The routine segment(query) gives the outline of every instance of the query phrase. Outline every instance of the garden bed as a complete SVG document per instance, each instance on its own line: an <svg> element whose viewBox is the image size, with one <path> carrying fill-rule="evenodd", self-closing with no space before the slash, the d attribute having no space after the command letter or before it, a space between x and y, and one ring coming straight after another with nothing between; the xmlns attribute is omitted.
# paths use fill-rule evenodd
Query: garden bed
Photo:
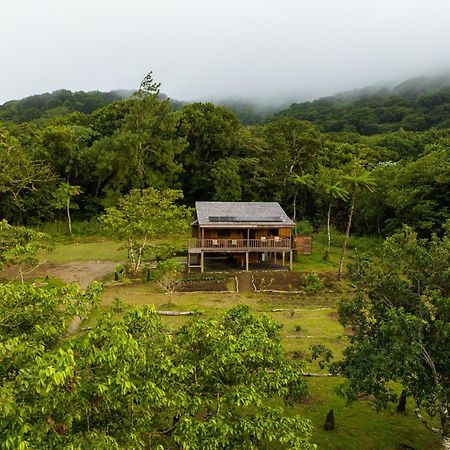
<svg viewBox="0 0 450 450"><path fill-rule="evenodd" d="M221 292L234 291L235 284L234 283L234 278L228 276L211 274L195 274L182 278L179 287L177 288L177 292Z"/></svg>
<svg viewBox="0 0 450 450"><path fill-rule="evenodd" d="M254 285L258 291L262 290L294 292L299 292L303 291L309 293L317 292L323 289L329 289L333 288L335 284L336 276L334 273L319 273L315 274L308 272L278 272L253 273L253 279Z"/></svg>

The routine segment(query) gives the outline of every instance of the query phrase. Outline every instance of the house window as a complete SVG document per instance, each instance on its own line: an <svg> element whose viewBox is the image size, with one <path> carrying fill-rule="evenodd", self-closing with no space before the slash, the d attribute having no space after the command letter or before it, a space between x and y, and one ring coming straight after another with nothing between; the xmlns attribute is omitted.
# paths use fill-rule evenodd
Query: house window
<svg viewBox="0 0 450 450"><path fill-rule="evenodd" d="M275 237L275 236L279 236L279 229L270 229L269 231L269 235Z"/></svg>

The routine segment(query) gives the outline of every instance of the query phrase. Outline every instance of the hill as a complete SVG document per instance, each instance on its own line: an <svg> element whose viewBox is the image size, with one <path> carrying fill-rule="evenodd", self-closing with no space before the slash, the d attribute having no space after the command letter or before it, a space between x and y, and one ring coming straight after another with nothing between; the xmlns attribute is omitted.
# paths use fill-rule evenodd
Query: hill
<svg viewBox="0 0 450 450"><path fill-rule="evenodd" d="M125 90L117 90L108 92L94 91L86 92L82 91L72 92L69 90L62 89L53 92L30 96L22 99L9 101L0 106L0 120L18 122L25 122L45 117L54 117L64 115L76 111L88 114L99 108L115 101L129 97L133 91Z"/></svg>
<svg viewBox="0 0 450 450"><path fill-rule="evenodd" d="M323 131L354 131L366 135L395 131L401 128L411 131L422 131L433 127L442 128L450 128L450 73L434 77L419 77L408 80L390 88L380 88L372 87L341 93L334 96L321 98L312 102L294 103L288 108L277 113L275 117L286 116L313 122Z"/></svg>

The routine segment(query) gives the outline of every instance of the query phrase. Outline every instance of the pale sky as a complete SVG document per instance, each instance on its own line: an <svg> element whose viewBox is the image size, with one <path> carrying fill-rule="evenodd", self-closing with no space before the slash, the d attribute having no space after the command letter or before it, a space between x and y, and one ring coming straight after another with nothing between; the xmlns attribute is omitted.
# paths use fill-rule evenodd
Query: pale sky
<svg viewBox="0 0 450 450"><path fill-rule="evenodd" d="M145 0L0 0L0 102L63 88L73 90L135 89L149 70L153 70L154 78L162 83L161 91L176 99L189 100L238 97L264 101L277 98L299 101L386 81L395 81L450 68L450 0Z"/></svg>

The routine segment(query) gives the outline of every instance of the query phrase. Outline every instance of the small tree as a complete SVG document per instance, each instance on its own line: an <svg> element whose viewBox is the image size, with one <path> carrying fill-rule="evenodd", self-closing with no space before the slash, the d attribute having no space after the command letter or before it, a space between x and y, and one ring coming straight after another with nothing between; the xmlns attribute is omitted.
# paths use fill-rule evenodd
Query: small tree
<svg viewBox="0 0 450 450"><path fill-rule="evenodd" d="M54 194L55 199L54 204L57 209L65 208L67 217L69 234L71 237L72 233L72 223L70 211L70 203L72 198L82 193L80 186L71 185L67 182L63 182L58 188Z"/></svg>
<svg viewBox="0 0 450 450"><path fill-rule="evenodd" d="M100 219L109 235L120 241L126 240L128 249L128 270L135 276L140 271L143 259L151 246L156 251L162 247L160 241L152 244L151 240L171 239L178 237L187 231L192 210L184 206L178 206L175 202L182 198L182 192L170 189L159 191L153 188L141 189L133 189L119 201L117 207L106 208L106 213Z"/></svg>
<svg viewBox="0 0 450 450"><path fill-rule="evenodd" d="M160 275L158 281L158 285L163 289L169 294L169 300L168 304L171 305L172 303L172 296L174 292L181 283L179 278L182 267L180 263L173 259L169 259L160 263L158 269Z"/></svg>
<svg viewBox="0 0 450 450"><path fill-rule="evenodd" d="M45 249L49 249L48 239L47 235L26 227L20 226L12 226L5 220L0 221L0 269L6 265L12 265L17 266L22 283L23 283L23 265L34 267L39 264L39 251Z"/></svg>

